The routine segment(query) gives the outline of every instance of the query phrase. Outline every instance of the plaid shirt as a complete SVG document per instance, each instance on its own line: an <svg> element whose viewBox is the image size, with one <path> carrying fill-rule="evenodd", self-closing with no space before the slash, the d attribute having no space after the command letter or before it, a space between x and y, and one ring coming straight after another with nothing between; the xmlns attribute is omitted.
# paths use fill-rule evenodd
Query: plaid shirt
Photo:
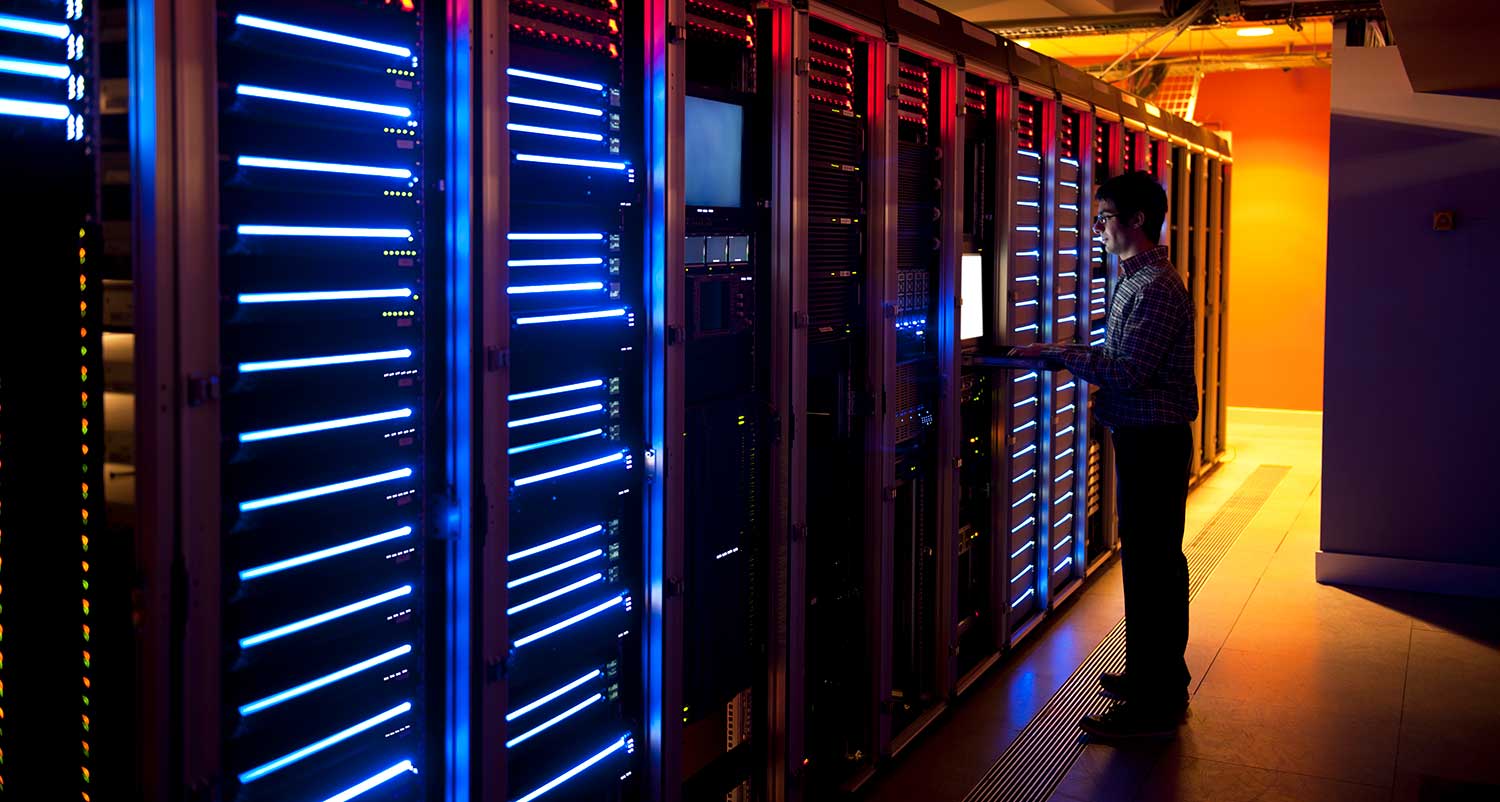
<svg viewBox="0 0 1500 802"><path fill-rule="evenodd" d="M1158 246L1121 262L1121 277L1109 310L1105 342L1101 347L1069 346L1056 357L1067 369L1098 388L1097 415L1108 427L1188 423L1197 418L1199 398L1195 375L1195 350L1192 302L1169 259L1167 246Z"/></svg>

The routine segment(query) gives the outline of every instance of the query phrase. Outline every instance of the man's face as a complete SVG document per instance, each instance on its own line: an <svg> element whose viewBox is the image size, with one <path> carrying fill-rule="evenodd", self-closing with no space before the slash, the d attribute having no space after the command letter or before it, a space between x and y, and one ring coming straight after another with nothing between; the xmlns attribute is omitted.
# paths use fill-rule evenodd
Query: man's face
<svg viewBox="0 0 1500 802"><path fill-rule="evenodd" d="M1114 201L1110 200L1100 200L1092 226L1092 230L1100 237L1107 252L1111 254L1118 254L1127 244L1126 229L1125 222L1119 216Z"/></svg>

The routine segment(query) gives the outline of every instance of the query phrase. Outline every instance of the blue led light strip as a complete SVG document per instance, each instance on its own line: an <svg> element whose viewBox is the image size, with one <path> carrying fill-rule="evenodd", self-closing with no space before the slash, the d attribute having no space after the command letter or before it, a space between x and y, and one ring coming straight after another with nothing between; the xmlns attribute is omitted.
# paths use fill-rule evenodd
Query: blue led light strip
<svg viewBox="0 0 1500 802"><path fill-rule="evenodd" d="M58 79L68 79L72 73L67 65L0 56L0 71L13 74Z"/></svg>
<svg viewBox="0 0 1500 802"><path fill-rule="evenodd" d="M248 716L340 681L366 670L412 652L412 645L406 644L397 648L281 692L238 707L240 715Z"/></svg>
<svg viewBox="0 0 1500 802"><path fill-rule="evenodd" d="M1012 458L1018 458L1037 449L1037 445L1032 444L1012 454Z"/></svg>
<svg viewBox="0 0 1500 802"><path fill-rule="evenodd" d="M1038 372L1032 371L1013 379L1013 383L1018 384L1025 381L1038 378Z"/></svg>
<svg viewBox="0 0 1500 802"><path fill-rule="evenodd" d="M622 461L625 457L625 452L621 451L613 454L535 475L524 477L514 480L513 484L518 487L524 486L586 470L612 463Z"/></svg>
<svg viewBox="0 0 1500 802"><path fill-rule="evenodd" d="M249 783L288 766L403 714L411 710L412 706L410 702L403 703L382 713L277 759L240 774L238 778L241 783Z"/></svg>
<svg viewBox="0 0 1500 802"><path fill-rule="evenodd" d="M1073 518L1073 513L1069 513L1053 524L1053 528L1061 526L1065 524Z"/></svg>
<svg viewBox="0 0 1500 802"><path fill-rule="evenodd" d="M245 96L355 111L373 113L405 118L411 118L411 110L406 107L360 101L250 85L241 84L236 87L236 94Z"/></svg>
<svg viewBox="0 0 1500 802"><path fill-rule="evenodd" d="M1026 502L1034 499L1038 496L1035 492L1031 492L1011 505L1011 508L1014 509L1020 506Z"/></svg>
<svg viewBox="0 0 1500 802"><path fill-rule="evenodd" d="M595 160L516 153L515 157L517 161L533 163L552 164L566 166L589 167L613 170L624 170L628 165L622 162Z"/></svg>
<svg viewBox="0 0 1500 802"><path fill-rule="evenodd" d="M1018 581L1028 573L1036 569L1034 566L1029 564L1010 580L1012 584Z"/></svg>
<svg viewBox="0 0 1500 802"><path fill-rule="evenodd" d="M239 644L241 648L248 648L290 635L369 608L379 604L409 595L412 591L412 585L405 585L399 588L330 611L240 639Z"/></svg>
<svg viewBox="0 0 1500 802"><path fill-rule="evenodd" d="M603 429L596 428L588 431L553 438L535 443L512 447L506 450L508 455L514 455L538 450L561 444L582 440L602 435Z"/></svg>
<svg viewBox="0 0 1500 802"><path fill-rule="evenodd" d="M512 267L570 266L579 265L602 265L604 260L598 257L575 257L573 258L534 259L516 259L507 261L507 266Z"/></svg>
<svg viewBox="0 0 1500 802"><path fill-rule="evenodd" d="M510 76L569 86L602 92L606 87L602 84L514 68L507 68L506 73Z"/></svg>
<svg viewBox="0 0 1500 802"><path fill-rule="evenodd" d="M603 694L596 693L590 697L528 731L506 742L506 748L513 748L540 733L561 722L603 699Z"/></svg>
<svg viewBox="0 0 1500 802"><path fill-rule="evenodd" d="M404 58L412 56L412 51L406 47L378 42L271 20L239 13L234 20L239 25L341 45L379 52Z"/></svg>
<svg viewBox="0 0 1500 802"><path fill-rule="evenodd" d="M259 372L360 363L396 359L404 359L412 356L411 349L396 349L387 351L262 361L241 363L238 368L241 373Z"/></svg>
<svg viewBox="0 0 1500 802"><path fill-rule="evenodd" d="M1059 550L1073 540L1073 536L1069 535L1061 540L1055 545L1053 547L1053 551Z"/></svg>
<svg viewBox="0 0 1500 802"><path fill-rule="evenodd" d="M415 769L410 760L404 760L371 777L323 801L326 802L347 802L379 786L404 773L415 773Z"/></svg>
<svg viewBox="0 0 1500 802"><path fill-rule="evenodd" d="M409 407L390 411L303 424L241 433L238 438L241 443L253 442L361 425L371 423L411 417L412 411Z"/></svg>
<svg viewBox="0 0 1500 802"><path fill-rule="evenodd" d="M1037 426L1037 421L1031 420L1020 426L1013 429L1013 433L1018 433L1027 429Z"/></svg>
<svg viewBox="0 0 1500 802"><path fill-rule="evenodd" d="M242 155L236 158L238 166L303 171L407 179L412 178L412 170L404 168L380 167L376 166L308 161Z"/></svg>
<svg viewBox="0 0 1500 802"><path fill-rule="evenodd" d="M1026 405L1031 404L1037 403L1037 397L1030 397L1019 402L1013 403L1013 408L1018 408Z"/></svg>
<svg viewBox="0 0 1500 802"><path fill-rule="evenodd" d="M601 281L565 283L540 285L515 285L507 288L507 294L531 294L603 290L604 285Z"/></svg>
<svg viewBox="0 0 1500 802"><path fill-rule="evenodd" d="M588 381L524 392L511 394L506 397L508 401L524 400L587 389L602 387L604 383L602 379ZM517 425L512 422L512 426Z"/></svg>
<svg viewBox="0 0 1500 802"><path fill-rule="evenodd" d="M346 543L241 571L238 576L243 582L337 556L382 543L408 536L413 532L412 527L404 526L397 529Z"/></svg>
<svg viewBox="0 0 1500 802"><path fill-rule="evenodd" d="M511 232L507 234L507 240L518 241L599 241L604 239L604 235L599 233L534 232Z"/></svg>
<svg viewBox="0 0 1500 802"><path fill-rule="evenodd" d="M506 96L507 103L591 116L602 117L604 112L599 109L517 96Z"/></svg>
<svg viewBox="0 0 1500 802"><path fill-rule="evenodd" d="M296 236L407 239L413 234L410 230L398 228L332 227L314 226L254 225L238 225L236 231L239 235L250 236Z"/></svg>
<svg viewBox="0 0 1500 802"><path fill-rule="evenodd" d="M1058 566L1053 569L1053 573L1057 573L1060 572L1069 566L1072 562L1072 558L1069 557L1064 560Z"/></svg>
<svg viewBox="0 0 1500 802"><path fill-rule="evenodd" d="M621 308L584 312L537 316L519 317L515 320L517 325L529 325L589 320L616 318L625 316L626 310Z"/></svg>
<svg viewBox="0 0 1500 802"><path fill-rule="evenodd" d="M0 98L0 115L29 117L54 120L64 120L68 118L71 112L67 106L59 104L34 102L7 98Z"/></svg>
<svg viewBox="0 0 1500 802"><path fill-rule="evenodd" d="M585 563L604 554L603 549L595 549L584 554L523 577L509 581L506 585L507 589L513 589L524 585L536 580Z"/></svg>
<svg viewBox="0 0 1500 802"><path fill-rule="evenodd" d="M1037 469L1033 468L1026 471L1012 479L1012 484L1018 483L1026 479L1034 476L1038 474Z"/></svg>
<svg viewBox="0 0 1500 802"><path fill-rule="evenodd" d="M1041 155L1037 152L1028 150L1018 150L1017 153L1022 156L1026 157L1039 159Z"/></svg>
<svg viewBox="0 0 1500 802"><path fill-rule="evenodd" d="M1024 544L1016 551L1010 555L1011 559L1014 559L1027 550L1035 546L1035 541L1031 540Z"/></svg>
<svg viewBox="0 0 1500 802"><path fill-rule="evenodd" d="M1029 525L1033 524L1036 520L1035 516L1029 516L1026 520L1011 529L1011 533L1014 534Z"/></svg>
<svg viewBox="0 0 1500 802"><path fill-rule="evenodd" d="M586 760L513 802L532 802L596 764L612 754L626 747L626 736L621 736L618 740Z"/></svg>
<svg viewBox="0 0 1500 802"><path fill-rule="evenodd" d="M397 470L274 496L257 499L239 503L240 512L247 512L355 489L411 476L413 472L409 467Z"/></svg>
<svg viewBox="0 0 1500 802"><path fill-rule="evenodd" d="M507 615L514 615L558 598L602 580L604 574L596 573L588 577L523 603L507 609Z"/></svg>
<svg viewBox="0 0 1500 802"><path fill-rule="evenodd" d="M260 293L242 293L236 298L240 304L279 303L296 302L354 300L398 298L410 298L414 293L408 288L361 290Z"/></svg>
<svg viewBox="0 0 1500 802"><path fill-rule="evenodd" d="M624 603L627 596L623 593L580 613L529 635L523 637L515 641L516 648L529 644Z"/></svg>
<svg viewBox="0 0 1500 802"><path fill-rule="evenodd" d="M0 14L0 31L5 31L61 39L66 39L71 33L69 26L65 24L10 15Z"/></svg>
<svg viewBox="0 0 1500 802"><path fill-rule="evenodd" d="M573 139L598 142L602 142L604 135L596 133L576 131L540 126L512 123L507 123L507 130L522 133L528 133L561 138Z"/></svg>
<svg viewBox="0 0 1500 802"><path fill-rule="evenodd" d="M603 531L603 525L594 525L579 531L566 535L536 546L508 555L507 562L512 562L532 556Z"/></svg>
<svg viewBox="0 0 1500 802"><path fill-rule="evenodd" d="M596 669L549 693L507 714L505 721L509 722L521 717L573 690L596 678L603 677L602 671Z"/></svg>
<svg viewBox="0 0 1500 802"><path fill-rule="evenodd" d="M593 404L585 406L537 416L513 420L507 423L507 428L518 428L544 422L557 420L604 410L602 404Z"/></svg>
<svg viewBox="0 0 1500 802"><path fill-rule="evenodd" d="M1028 588L1026 592L1013 602L1011 604L1012 609L1016 608L1030 596L1035 593L1035 588Z"/></svg>

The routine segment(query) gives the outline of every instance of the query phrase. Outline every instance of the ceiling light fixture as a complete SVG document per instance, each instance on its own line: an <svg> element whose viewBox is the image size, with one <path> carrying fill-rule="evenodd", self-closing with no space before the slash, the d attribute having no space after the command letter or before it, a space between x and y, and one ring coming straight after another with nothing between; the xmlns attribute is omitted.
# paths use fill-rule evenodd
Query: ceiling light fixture
<svg viewBox="0 0 1500 802"><path fill-rule="evenodd" d="M1241 37L1262 37L1269 36L1274 34L1274 29L1269 27L1243 27L1236 30L1237 35Z"/></svg>

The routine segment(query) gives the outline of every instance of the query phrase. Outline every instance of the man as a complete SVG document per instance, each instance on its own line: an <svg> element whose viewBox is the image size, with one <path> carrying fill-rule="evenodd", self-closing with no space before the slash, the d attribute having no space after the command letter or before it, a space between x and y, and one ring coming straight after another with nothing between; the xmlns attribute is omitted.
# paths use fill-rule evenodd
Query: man
<svg viewBox="0 0 1500 802"><path fill-rule="evenodd" d="M1045 358L1051 368L1065 368L1098 388L1097 417L1111 432L1115 454L1127 635L1126 672L1100 675L1101 694L1118 701L1101 715L1083 717L1080 728L1104 739L1174 734L1186 709L1189 675L1184 658L1188 632L1188 573L1182 543L1192 444L1190 424L1198 415L1192 303L1158 239L1167 210L1166 193L1149 173L1133 172L1107 180L1096 192L1099 210L1092 227L1109 253L1119 257L1120 273L1102 348L1070 344L1035 344L1016 349L1017 355Z"/></svg>

